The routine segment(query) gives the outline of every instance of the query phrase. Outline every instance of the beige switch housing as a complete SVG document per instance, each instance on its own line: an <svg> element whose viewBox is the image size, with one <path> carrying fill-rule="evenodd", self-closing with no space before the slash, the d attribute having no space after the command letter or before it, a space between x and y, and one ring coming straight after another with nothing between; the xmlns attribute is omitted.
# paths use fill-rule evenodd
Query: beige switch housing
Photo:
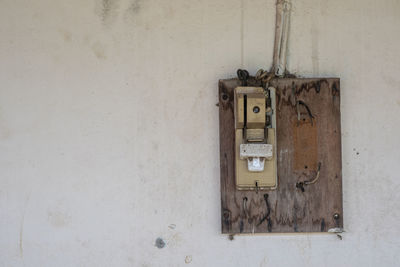
<svg viewBox="0 0 400 267"><path fill-rule="evenodd" d="M275 88L270 87L266 92L262 87L236 87L234 96L235 134L235 166L236 186L238 190L271 190L277 188L277 170L275 124L276 120L275 113Z"/></svg>

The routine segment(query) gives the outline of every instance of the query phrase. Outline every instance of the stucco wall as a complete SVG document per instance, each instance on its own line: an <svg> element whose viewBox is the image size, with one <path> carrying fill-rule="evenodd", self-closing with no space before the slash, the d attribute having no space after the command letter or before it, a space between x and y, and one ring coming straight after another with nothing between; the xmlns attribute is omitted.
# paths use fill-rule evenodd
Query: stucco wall
<svg viewBox="0 0 400 267"><path fill-rule="evenodd" d="M343 155L344 222L346 231L341 242L335 235L296 235L240 236L231 241L220 233L220 211L217 82L220 78L232 77L238 67L244 67L254 74L257 68L271 66L276 0L233 1L227 0L92 0L88 1L26 0L0 0L0 266L398 266L400 259L400 140L400 2L396 0L337 0L333 1L294 0L290 34L289 71L307 77L341 77L342 145ZM154 245L157 237L162 237L166 244L161 250Z"/></svg>

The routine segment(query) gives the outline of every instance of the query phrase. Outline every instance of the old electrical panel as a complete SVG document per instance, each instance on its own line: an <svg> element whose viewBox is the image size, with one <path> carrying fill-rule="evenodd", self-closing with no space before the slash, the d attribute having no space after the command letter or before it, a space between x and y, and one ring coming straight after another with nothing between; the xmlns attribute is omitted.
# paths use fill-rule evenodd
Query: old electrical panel
<svg viewBox="0 0 400 267"><path fill-rule="evenodd" d="M268 77L270 73L253 76L239 75L237 79L220 80L219 87L221 190L221 200L222 210L221 214L222 232L230 234L279 232L283 233L298 232L341 232L343 227L341 158L340 109L340 80L336 78L317 78L313 79Z"/></svg>
<svg viewBox="0 0 400 267"><path fill-rule="evenodd" d="M234 91L234 104L235 108L234 112L235 120L235 168L236 186L238 190L252 190L275 189L277 184L275 126L276 121L274 112L275 106L275 89L272 87L264 91L263 87L236 87Z"/></svg>

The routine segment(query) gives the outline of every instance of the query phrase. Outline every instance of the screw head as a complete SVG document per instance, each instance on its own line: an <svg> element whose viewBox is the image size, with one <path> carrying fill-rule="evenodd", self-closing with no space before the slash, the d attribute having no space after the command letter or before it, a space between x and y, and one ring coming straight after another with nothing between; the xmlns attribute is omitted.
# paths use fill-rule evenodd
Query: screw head
<svg viewBox="0 0 400 267"><path fill-rule="evenodd" d="M340 218L340 215L337 213L336 212L333 216L334 219L337 220Z"/></svg>
<svg viewBox="0 0 400 267"><path fill-rule="evenodd" d="M253 109L254 114L255 113L259 113L260 112L260 108L257 106L256 105Z"/></svg>

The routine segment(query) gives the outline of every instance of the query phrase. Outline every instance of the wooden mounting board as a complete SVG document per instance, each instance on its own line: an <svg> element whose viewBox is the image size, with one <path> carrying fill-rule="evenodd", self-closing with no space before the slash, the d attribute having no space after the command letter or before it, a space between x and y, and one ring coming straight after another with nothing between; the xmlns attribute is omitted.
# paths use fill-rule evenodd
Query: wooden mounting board
<svg viewBox="0 0 400 267"><path fill-rule="evenodd" d="M343 228L341 153L340 106L340 80L336 78L283 78L271 80L270 85L276 88L276 103L278 170L278 189L271 191L238 191L235 186L234 137L234 108L233 104L234 96L233 92L234 88L241 85L238 79L219 80L220 157L221 211L222 233L228 234L255 233L327 232L334 228ZM296 183L307 180L311 180L316 176L318 163L321 163L319 179L313 184L304 186L304 192L296 187ZM303 107L297 108L296 101L303 101L309 108L314 117L312 125L307 110ZM251 77L248 81L248 86L261 86ZM298 122L297 109L301 111L301 118Z"/></svg>

